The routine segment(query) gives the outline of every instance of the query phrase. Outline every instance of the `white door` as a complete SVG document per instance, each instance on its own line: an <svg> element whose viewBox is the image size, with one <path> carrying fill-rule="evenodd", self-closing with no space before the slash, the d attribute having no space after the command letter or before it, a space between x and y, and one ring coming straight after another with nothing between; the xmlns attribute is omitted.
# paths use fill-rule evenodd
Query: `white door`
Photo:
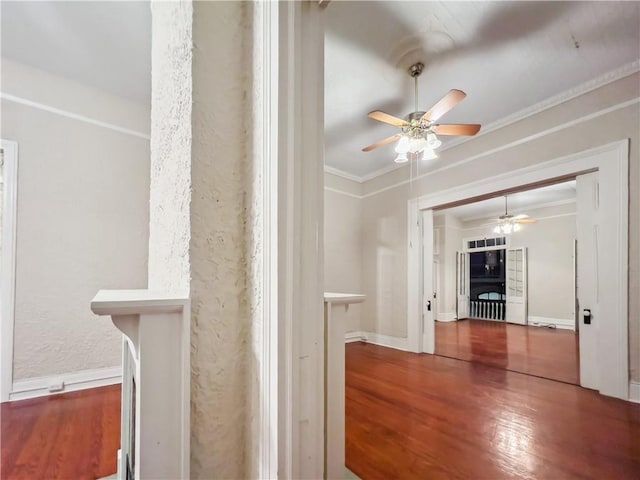
<svg viewBox="0 0 640 480"><path fill-rule="evenodd" d="M470 295L469 291L470 287L470 263L469 254L465 252L457 252L457 319L469 318L469 311Z"/></svg>
<svg viewBox="0 0 640 480"><path fill-rule="evenodd" d="M508 248L506 252L506 261L507 265L506 278L506 322L525 325L527 324L527 261L526 248L521 247L519 248Z"/></svg>
<svg viewBox="0 0 640 480"><path fill-rule="evenodd" d="M423 272L423 277L422 281L423 285L422 300L423 326L423 332L422 351L428 353L433 354L435 350L435 332L433 300L434 293L433 270L433 214L432 210L427 210L423 212L422 222L423 228L423 250L422 254Z"/></svg>
<svg viewBox="0 0 640 480"><path fill-rule="evenodd" d="M578 176L576 180L577 264L577 291L580 368L580 383L582 387L599 389L598 370L598 340L599 312L598 269L599 259L599 193L598 172Z"/></svg>

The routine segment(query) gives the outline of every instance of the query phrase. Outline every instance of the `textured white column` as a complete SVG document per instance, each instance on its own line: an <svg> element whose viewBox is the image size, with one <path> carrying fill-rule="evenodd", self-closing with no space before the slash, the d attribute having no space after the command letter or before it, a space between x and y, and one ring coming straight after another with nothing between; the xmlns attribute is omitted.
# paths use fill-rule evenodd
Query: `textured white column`
<svg viewBox="0 0 640 480"><path fill-rule="evenodd" d="M151 179L149 287L189 295L192 303L191 342L192 399L191 416L191 478L256 478L252 412L256 362L252 346L253 317L261 300L261 290L255 280L260 272L261 239L253 234L260 219L259 205L260 179L254 175L253 100L253 6L251 2L153 2Z"/></svg>

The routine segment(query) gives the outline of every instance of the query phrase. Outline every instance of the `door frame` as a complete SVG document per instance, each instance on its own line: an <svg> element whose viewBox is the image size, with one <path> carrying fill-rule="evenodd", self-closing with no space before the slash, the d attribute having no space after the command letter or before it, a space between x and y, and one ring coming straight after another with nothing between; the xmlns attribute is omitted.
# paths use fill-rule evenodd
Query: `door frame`
<svg viewBox="0 0 640 480"><path fill-rule="evenodd" d="M408 201L408 345L411 351L422 352L422 311L421 276L432 273L422 271L424 263L420 257L422 250L421 231L425 236L432 235L433 225L423 225L421 211L446 208L491 197L573 178L578 175L598 171L600 178L600 199L603 210L609 212L602 221L603 243L611 248L604 249L600 267L600 288L602 303L601 311L606 313L607 328L600 331L598 390L601 394L629 400L628 317L628 203L629 138L594 148L470 183L446 190L425 195ZM436 334L432 332L425 332L425 336Z"/></svg>
<svg viewBox="0 0 640 480"><path fill-rule="evenodd" d="M264 238L268 239L268 248L264 248L265 278L269 297L263 306L265 310L261 344L264 359L256 387L260 389L261 402L257 427L260 433L258 461L260 478L324 478L324 280L323 276L324 172L324 7L315 0L302 2L258 2L254 8L261 17L262 43L262 128L265 134L263 145L266 208L270 215L263 220Z"/></svg>
<svg viewBox="0 0 640 480"><path fill-rule="evenodd" d="M17 199L18 175L18 142L1 139L0 145L4 152L4 186L2 202L2 242L0 291L1 292L0 331L1 336L0 349L0 402L9 401L9 397L13 387L13 354L15 311L15 280L16 258Z"/></svg>

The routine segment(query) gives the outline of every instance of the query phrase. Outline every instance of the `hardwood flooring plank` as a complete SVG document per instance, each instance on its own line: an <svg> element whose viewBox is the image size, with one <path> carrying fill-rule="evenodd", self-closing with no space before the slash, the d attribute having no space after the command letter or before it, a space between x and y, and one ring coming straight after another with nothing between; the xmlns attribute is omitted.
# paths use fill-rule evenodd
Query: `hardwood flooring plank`
<svg viewBox="0 0 640 480"><path fill-rule="evenodd" d="M592 478L603 479L640 479L640 405L606 397L577 386L449 358L409 353L362 343L351 343L346 346L346 455L348 468L365 480L383 478L421 479L432 478L489 479L516 478L549 479Z"/></svg>
<svg viewBox="0 0 640 480"><path fill-rule="evenodd" d="M63 479L94 479L115 473L117 469L117 452L120 441L120 385L110 386L28 400L5 403L1 406L2 425L1 429L2 457L0 476L3 480Z"/></svg>
<svg viewBox="0 0 640 480"><path fill-rule="evenodd" d="M579 337L573 331L511 324L503 322L469 319L452 322L435 322L436 342L434 352L438 355L485 364L496 367L579 385Z"/></svg>

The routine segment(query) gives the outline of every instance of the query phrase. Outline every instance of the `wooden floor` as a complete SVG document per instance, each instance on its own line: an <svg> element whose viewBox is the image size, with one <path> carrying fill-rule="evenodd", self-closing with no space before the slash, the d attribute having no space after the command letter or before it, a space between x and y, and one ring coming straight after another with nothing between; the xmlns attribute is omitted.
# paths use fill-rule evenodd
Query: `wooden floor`
<svg viewBox="0 0 640 480"><path fill-rule="evenodd" d="M409 353L362 343L351 343L346 346L346 460L348 468L363 479L508 479L519 478L549 480L581 478L604 479L640 479L640 405L606 397L580 387L479 364L438 356Z"/></svg>
<svg viewBox="0 0 640 480"><path fill-rule="evenodd" d="M509 370L575 384L579 384L579 338L573 331L538 327L532 327L485 320L461 320L454 322L436 322L436 341L435 350L436 354L453 358L481 363Z"/></svg>
<svg viewBox="0 0 640 480"><path fill-rule="evenodd" d="M488 479L526 478L547 480L581 478L606 479L640 479L640 405L609 398L576 386L469 362L444 357L409 353L362 343L350 343L346 347L346 465L362 479L435 479L439 478ZM0 474L1 479L93 479L115 473L119 439L120 387L113 386L38 399L2 404L2 460Z"/></svg>
<svg viewBox="0 0 640 480"><path fill-rule="evenodd" d="M66 479L73 480L94 479L113 474L117 471L117 452L120 442L120 386L118 385L28 400L1 404L1 455L0 476L2 480L16 479L35 480Z"/></svg>

